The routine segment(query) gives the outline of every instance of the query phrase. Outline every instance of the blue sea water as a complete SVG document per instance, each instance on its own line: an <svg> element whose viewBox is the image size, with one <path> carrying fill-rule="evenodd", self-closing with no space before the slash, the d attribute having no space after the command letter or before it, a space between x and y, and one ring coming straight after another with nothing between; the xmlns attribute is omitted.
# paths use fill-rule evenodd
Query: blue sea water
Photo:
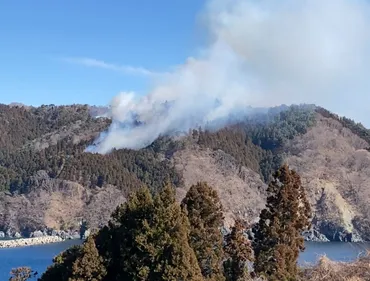
<svg viewBox="0 0 370 281"><path fill-rule="evenodd" d="M52 258L64 250L73 245L81 243L81 240L69 240L64 242L45 245L31 246L18 248L4 249L0 249L0 281L8 281L10 269L21 266L29 266L34 270L38 272L40 276L52 262ZM316 243L310 242L306 244L306 250L300 256L299 263L303 265L307 263L315 263L319 256L325 255L332 260L341 261L350 261L355 259L360 255L365 253L368 248L370 251L370 244L366 243ZM32 280L37 280L37 278L33 278Z"/></svg>
<svg viewBox="0 0 370 281"><path fill-rule="evenodd" d="M37 277L40 277L42 273L46 270L48 266L52 264L52 260L54 256L58 255L59 253L72 246L81 243L81 240L68 240L60 243L56 243L41 245L30 246L15 248L6 248L0 249L0 281L8 281L10 276L10 272L12 268L23 266L28 266L32 268L36 273L37 271L39 275L30 280L37 280Z"/></svg>

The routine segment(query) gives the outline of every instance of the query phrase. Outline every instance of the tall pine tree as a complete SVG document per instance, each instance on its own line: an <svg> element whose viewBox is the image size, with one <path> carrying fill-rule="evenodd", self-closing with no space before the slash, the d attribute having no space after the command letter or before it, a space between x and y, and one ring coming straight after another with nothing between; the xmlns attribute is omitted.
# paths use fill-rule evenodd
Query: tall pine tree
<svg viewBox="0 0 370 281"><path fill-rule="evenodd" d="M223 250L223 239L221 229L223 222L222 205L216 191L209 187L207 183L203 182L200 182L190 188L182 202L182 206L187 212L190 223L190 245L194 250L203 276L208 280L216 280L218 281L225 280L222 270Z"/></svg>
<svg viewBox="0 0 370 281"><path fill-rule="evenodd" d="M253 242L253 246L255 255L255 262L254 266L256 274L265 276L269 281L290 281L297 280L297 276L298 272L297 263L299 252L304 250L304 240L301 233L310 226L311 209L299 176L295 171L289 169L288 165L284 165L273 175L273 179L267 189L268 195L266 208L261 212L259 221L254 230L255 237Z"/></svg>

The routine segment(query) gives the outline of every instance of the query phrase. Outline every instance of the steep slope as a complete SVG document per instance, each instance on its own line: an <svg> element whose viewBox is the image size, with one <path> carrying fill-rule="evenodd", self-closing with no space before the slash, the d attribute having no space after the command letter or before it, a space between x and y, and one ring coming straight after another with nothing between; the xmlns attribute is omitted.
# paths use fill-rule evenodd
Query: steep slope
<svg viewBox="0 0 370 281"><path fill-rule="evenodd" d="M33 107L0 105L0 190L0 231L17 232L27 235L33 231L46 228L55 229L76 229L81 220L86 219L93 228L106 223L112 210L119 204L125 201L130 192L143 185L148 185L155 194L167 180L177 186L177 196L180 201L191 185L199 181L206 181L219 192L224 208L227 225L236 217L242 217L252 223L257 220L260 210L264 207L266 185L272 172L285 161L301 175L314 211L313 229L315 234L322 233L330 240L341 241L370 240L370 211L367 207L370 197L370 131L346 118L340 118L324 109L310 106L277 107L254 115L217 131L195 130L185 136L178 137L161 137L148 147L138 151L123 149L113 151L107 155L85 153L86 147L92 143L99 133L107 129L111 121L107 118L94 118L91 114L105 113L106 108L91 108L79 105L57 107L53 106Z"/></svg>
<svg viewBox="0 0 370 281"><path fill-rule="evenodd" d="M46 228L61 229L67 230L76 228L82 219L88 220L90 225L96 227L101 224L106 223L113 209L126 198L131 191L145 184L151 187L154 193L167 179L176 184L181 183L181 178L169 164L169 160L158 157L151 149L147 149L139 151L125 150L117 150L106 156L84 152L87 146L103 131L107 129L111 122L108 118L92 118L89 107L85 105L28 107L0 105L0 173L0 231L11 233L21 232L26 235L33 231Z"/></svg>
<svg viewBox="0 0 370 281"><path fill-rule="evenodd" d="M184 182L184 186L177 189L178 193L178 199L181 200L190 186L200 181L205 181L213 187L218 193L224 208L225 221L228 227L236 217L241 217L251 222L258 217L259 213L264 206L266 185L261 179L260 175L249 168L238 165L234 158L221 150L213 151L207 149L205 150L198 147L192 147L192 149L181 150L175 153L173 158L176 169L183 174Z"/></svg>
<svg viewBox="0 0 370 281"><path fill-rule="evenodd" d="M353 241L370 240L370 211L368 207L370 200L370 172L369 131L360 124L355 123L349 119L339 117L321 108L317 108L312 112L313 120L302 114L303 118L298 118L293 110L265 123L261 121L256 128L255 123L247 122L237 127L225 129L215 132L201 132L196 142L199 145L175 153L175 161L177 169L183 173L186 188L196 181L203 179L211 183L221 194L227 217L242 216L251 221L255 220L259 210L263 207L264 196L261 181L258 177L258 173L265 176L266 168L270 172L282 162L286 162L299 173L306 188L313 208L313 233L320 239L324 239L323 235L331 241ZM239 172L244 169L248 171L249 176L244 182ZM250 137L257 146L253 147L249 142ZM244 128L245 135L241 136L240 128ZM291 112L295 118L290 117Z"/></svg>
<svg viewBox="0 0 370 281"><path fill-rule="evenodd" d="M69 181L50 178L45 171L39 171L36 175L32 177L33 183L33 190L27 194L14 196L8 193L4 193L0 194L0 230L13 234L19 232L26 237L36 230L44 230L44 228L59 230L78 230L81 219L86 219L92 227L97 227L102 223L106 223L108 220L112 211L120 204L126 200L121 190L112 186L108 186L103 189L99 188L88 189L77 183Z"/></svg>
<svg viewBox="0 0 370 281"><path fill-rule="evenodd" d="M315 212L314 222L317 229L331 240L355 240L361 238L368 240L370 236L369 216L370 212L368 205L370 201L370 153L365 149L370 145L343 125L340 121L317 114L316 119L318 123L305 134L290 141L284 146L284 150L288 153L287 162L300 174L310 196L311 203Z"/></svg>

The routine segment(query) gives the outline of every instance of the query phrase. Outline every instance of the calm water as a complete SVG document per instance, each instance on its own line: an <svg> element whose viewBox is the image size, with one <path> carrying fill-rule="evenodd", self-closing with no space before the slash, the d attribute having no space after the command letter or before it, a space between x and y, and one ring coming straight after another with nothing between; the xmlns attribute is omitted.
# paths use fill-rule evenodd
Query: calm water
<svg viewBox="0 0 370 281"><path fill-rule="evenodd" d="M0 281L8 281L10 269L14 267L25 266L29 266L31 267L40 274L46 270L47 266L51 264L53 257L70 246L80 243L80 240L70 240L65 242L52 244L19 248L5 249L0 249ZM310 263L314 263L320 255L325 255L332 260L345 261L350 261L356 258L370 248L370 244L340 243L307 243L305 252L300 255L300 264Z"/></svg>
<svg viewBox="0 0 370 281"><path fill-rule="evenodd" d="M42 245L24 247L16 248L12 248L0 249L0 281L8 281L10 275L9 274L12 268L22 266L30 266L33 270L38 272L40 276L52 262L53 257L71 246L76 244L81 243L81 240L68 240L64 242ZM34 278L30 280L37 280L37 278Z"/></svg>

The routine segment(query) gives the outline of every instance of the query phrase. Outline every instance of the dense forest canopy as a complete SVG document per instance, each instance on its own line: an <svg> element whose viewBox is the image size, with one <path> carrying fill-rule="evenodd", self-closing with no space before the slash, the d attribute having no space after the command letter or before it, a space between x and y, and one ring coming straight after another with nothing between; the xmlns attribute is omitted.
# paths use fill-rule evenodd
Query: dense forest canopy
<svg viewBox="0 0 370 281"><path fill-rule="evenodd" d="M78 182L86 186L102 186L107 183L118 186L127 192L144 184L157 188L165 180L169 180L175 184L179 184L181 179L167 161L158 159L155 152L151 149L146 149L138 151L130 150L115 150L107 156L97 154L85 153L85 148L93 142L100 132L106 130L112 121L106 118L92 118L88 106L75 105L71 106L42 106L38 108L12 107L0 105L0 128L1 132L0 161L0 189L15 192L28 192L32 185L32 177L38 170L45 170L50 177L70 180Z"/></svg>
<svg viewBox="0 0 370 281"><path fill-rule="evenodd" d="M52 105L36 107L0 105L0 186L0 190L27 194L33 187L31 178L40 170L46 171L50 177L74 181L88 187L97 186L101 187L107 184L117 186L127 194L131 191L143 185L148 185L155 190L159 189L163 181L167 180L176 186L182 186L182 177L174 168L170 160L173 154L186 146L186 142L180 138L161 137L148 147L137 151L125 149L113 150L109 155L103 155L84 152L87 146L91 144L101 132L107 130L112 121L108 118L94 118L91 113L98 110L85 105L57 106ZM370 143L370 132L361 125L346 118L340 118L325 110L311 105L301 105L299 106L283 106L269 109L265 112L259 111L238 122L217 130L198 129L191 132L190 137L202 148L216 150L222 150L234 157L238 164L248 167L260 174L267 183L272 172L280 166L284 157L283 145L286 141L305 133L315 122L315 112L338 119L341 123ZM97 112L105 112L103 108Z"/></svg>

